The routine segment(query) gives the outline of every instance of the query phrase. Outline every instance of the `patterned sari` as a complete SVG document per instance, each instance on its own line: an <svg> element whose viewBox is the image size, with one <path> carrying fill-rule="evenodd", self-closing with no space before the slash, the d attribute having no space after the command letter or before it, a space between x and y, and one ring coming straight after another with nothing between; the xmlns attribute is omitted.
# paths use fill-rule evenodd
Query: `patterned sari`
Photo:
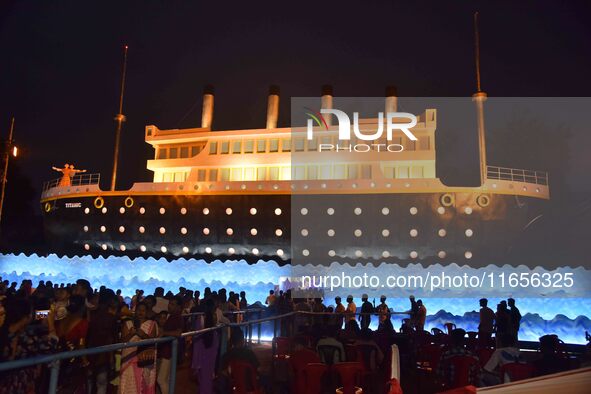
<svg viewBox="0 0 591 394"><path fill-rule="evenodd" d="M138 367L138 348L127 348L122 350L122 362L120 374L119 394L155 394L156 390L156 378L157 374L156 363L156 357L154 363L144 367ZM151 320L147 320L141 325L140 329L145 333L151 337L157 336L158 332L158 327L155 321ZM134 335L129 342L136 342L142 340L138 335ZM124 322L130 329L134 322L130 320Z"/></svg>

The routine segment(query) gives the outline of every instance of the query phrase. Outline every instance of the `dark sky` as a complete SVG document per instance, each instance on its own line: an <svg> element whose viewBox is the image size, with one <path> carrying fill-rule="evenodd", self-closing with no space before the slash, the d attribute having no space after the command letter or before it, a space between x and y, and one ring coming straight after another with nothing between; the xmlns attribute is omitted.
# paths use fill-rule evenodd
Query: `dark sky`
<svg viewBox="0 0 591 394"><path fill-rule="evenodd" d="M225 1L22 1L2 1L0 17L0 132L5 136L11 115L16 117L16 138L23 152L19 165L38 187L42 181L58 177L49 167L67 162L100 174L107 180L111 169L114 128L113 117L117 111L123 43L129 45L128 80L124 111L128 118L122 140L120 187L129 187L133 181L150 181L150 174L144 166L152 151L144 142L144 126L151 123L163 128L192 127L199 125L202 85L210 83L216 87L215 129L264 127L268 85L279 84L282 96L280 123L286 124L290 96L317 96L322 84L331 83L339 96L381 96L387 84L397 84L401 96L470 96L475 90L473 53L472 14L477 9L481 14L481 52L483 89L491 96L587 96L591 90L591 26L585 1L262 1L239 2Z"/></svg>

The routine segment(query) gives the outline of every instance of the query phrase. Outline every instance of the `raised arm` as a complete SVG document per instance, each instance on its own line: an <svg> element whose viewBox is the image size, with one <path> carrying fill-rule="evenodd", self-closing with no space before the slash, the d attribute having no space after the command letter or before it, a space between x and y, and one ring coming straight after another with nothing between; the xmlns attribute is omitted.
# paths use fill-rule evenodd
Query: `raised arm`
<svg viewBox="0 0 591 394"><path fill-rule="evenodd" d="M56 171L61 172L63 173L63 169L52 166L52 169Z"/></svg>

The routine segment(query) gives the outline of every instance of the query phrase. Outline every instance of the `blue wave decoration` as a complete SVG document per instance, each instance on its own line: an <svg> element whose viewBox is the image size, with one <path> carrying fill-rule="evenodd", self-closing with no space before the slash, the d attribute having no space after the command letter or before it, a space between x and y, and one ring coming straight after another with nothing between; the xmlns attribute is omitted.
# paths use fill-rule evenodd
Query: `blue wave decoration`
<svg viewBox="0 0 591 394"><path fill-rule="evenodd" d="M98 257L86 256L64 257L62 256L12 255L0 255L0 274L3 279L19 282L23 279L48 280L59 283L72 282L79 278L86 278L96 287L103 285L115 289L121 289L124 295L131 296L138 287L149 293L159 286L175 291L179 286L202 290L206 285L214 289L224 287L236 291L246 291L249 303L264 302L269 290L277 287L296 274L332 274L344 272L348 275L359 275L365 273L382 277L389 275L435 275L444 272L449 275L482 275L482 273L504 274L527 272L573 273L575 285L567 290L559 289L553 291L532 287L516 289L502 289L486 287L475 289L436 289L428 292L415 289L360 289L353 291L342 289L324 292L326 303L330 304L336 295L345 296L350 293L357 297L364 291L377 300L382 293L388 296L388 305L396 311L404 311L409 308L408 295L413 294L422 297L429 313L437 312L427 317L426 328L442 328L444 323L451 322L470 331L478 328L478 298L489 297L489 306L494 307L501 299L512 296L516 298L523 317L519 339L536 341L543 334L554 333L568 343L585 343L585 330L591 331L591 271L581 268L561 267L551 271L539 267L531 268L521 265L517 267L492 265L482 268L475 268L453 264L442 266L438 264L425 267L419 264L413 264L403 267L393 264L383 264L376 266L365 264L354 265L334 263L328 267L310 266L300 267L296 270L291 266L281 266L274 261L259 261L255 264L248 264L245 260L207 262L203 260L181 258L173 261L151 258L131 258L123 256ZM400 326L403 316L395 314L394 321L395 327Z"/></svg>

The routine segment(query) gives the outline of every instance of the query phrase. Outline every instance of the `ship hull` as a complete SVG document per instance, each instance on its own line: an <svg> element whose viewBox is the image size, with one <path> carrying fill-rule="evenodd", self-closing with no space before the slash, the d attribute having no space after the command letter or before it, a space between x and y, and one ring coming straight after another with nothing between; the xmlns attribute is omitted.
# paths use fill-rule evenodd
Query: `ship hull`
<svg viewBox="0 0 591 394"><path fill-rule="evenodd" d="M273 195L249 194L208 195L186 194L164 195L150 194L127 196L92 195L64 197L43 204L46 237L53 252L66 255L118 255L163 257L167 258L242 259L255 262L261 259L273 259L281 263L328 263L332 261L417 263L468 264L472 266L511 263L520 247L519 241L530 225L542 212L545 201L531 197L501 194L487 194L485 200L476 192L457 192L453 193L400 193Z"/></svg>

